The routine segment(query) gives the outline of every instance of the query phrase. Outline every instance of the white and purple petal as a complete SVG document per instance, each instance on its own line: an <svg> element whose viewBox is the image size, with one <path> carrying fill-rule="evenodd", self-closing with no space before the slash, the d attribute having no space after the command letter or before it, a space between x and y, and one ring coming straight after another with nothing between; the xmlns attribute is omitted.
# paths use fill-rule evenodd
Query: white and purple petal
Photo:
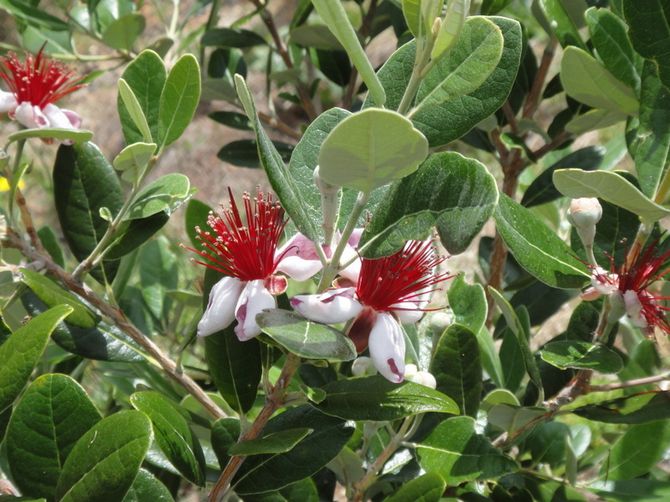
<svg viewBox="0 0 670 502"><path fill-rule="evenodd" d="M370 355L377 371L388 380L395 383L399 383L403 381L405 372L405 342L401 326L391 313L381 312L377 317L377 319L371 331L368 343Z"/></svg>
<svg viewBox="0 0 670 502"><path fill-rule="evenodd" d="M0 91L0 113L8 113L12 114L18 105L18 103L14 94L10 92Z"/></svg>
<svg viewBox="0 0 670 502"><path fill-rule="evenodd" d="M23 125L28 128L44 128L49 126L49 121L38 106L34 106L28 102L21 102L16 108L14 112L14 118Z"/></svg>
<svg viewBox="0 0 670 502"><path fill-rule="evenodd" d="M355 288L339 288L330 290L320 294L304 295L297 295L291 299L291 304L294 309L304 317L313 321L326 324L333 324L345 322L357 316L361 311L363 307L355 298Z"/></svg>
<svg viewBox="0 0 670 502"><path fill-rule="evenodd" d="M236 335L240 341L246 341L257 336L261 333L261 329L256 321L256 316L264 310L275 308L277 306L275 297L266 289L263 280L256 280L247 282L239 297L235 310L235 316L237 324L234 330Z"/></svg>
<svg viewBox="0 0 670 502"><path fill-rule="evenodd" d="M213 286L210 292L208 305L198 325L197 330L198 336L205 336L210 335L227 327L232 323L235 318L235 307L245 284L238 279L233 277L224 277Z"/></svg>
<svg viewBox="0 0 670 502"><path fill-rule="evenodd" d="M276 257L280 260L275 271L284 273L295 280L302 281L309 279L321 270L323 266L317 254L314 243L301 233L297 233L276 252Z"/></svg>

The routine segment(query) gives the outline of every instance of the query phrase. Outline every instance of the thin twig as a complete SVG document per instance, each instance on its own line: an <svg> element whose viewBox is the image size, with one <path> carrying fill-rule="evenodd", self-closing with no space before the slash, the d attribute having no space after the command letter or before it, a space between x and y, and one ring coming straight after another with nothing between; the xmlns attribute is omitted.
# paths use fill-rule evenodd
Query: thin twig
<svg viewBox="0 0 670 502"><path fill-rule="evenodd" d="M605 392L615 390L647 385L666 381L670 381L670 373L664 373L666 374L645 377L622 382L600 385L590 385L590 392Z"/></svg>
<svg viewBox="0 0 670 502"><path fill-rule="evenodd" d="M552 37L548 45L545 47L539 67L528 95L525 102L522 114L523 118L530 118L534 116L540 104L542 92L544 88L546 79L554 56L557 45L557 39Z"/></svg>

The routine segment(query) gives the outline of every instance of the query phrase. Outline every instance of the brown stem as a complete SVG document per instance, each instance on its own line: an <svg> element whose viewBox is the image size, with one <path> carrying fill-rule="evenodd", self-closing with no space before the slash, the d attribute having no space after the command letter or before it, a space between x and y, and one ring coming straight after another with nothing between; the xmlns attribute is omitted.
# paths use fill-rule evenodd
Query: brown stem
<svg viewBox="0 0 670 502"><path fill-rule="evenodd" d="M288 136L296 140L300 140L302 136L299 132L290 127L289 125L266 113L262 112L258 112L259 119L267 125Z"/></svg>
<svg viewBox="0 0 670 502"><path fill-rule="evenodd" d="M250 427L237 443L257 438L262 432L265 426L276 410L283 405L287 389L293 375L299 366L301 360L298 356L289 353L286 357L286 360L281 373L277 381L270 394L266 398L265 405ZM218 502L228 489L233 478L247 457L241 456L232 456L209 495L209 502Z"/></svg>
<svg viewBox="0 0 670 502"><path fill-rule="evenodd" d="M275 48L289 70L295 68L289 54L280 36L272 15L260 0L248 0L256 7L263 22L267 28L274 42ZM309 95L309 90L302 82L298 82L296 88L306 115L312 120L319 116Z"/></svg>
<svg viewBox="0 0 670 502"><path fill-rule="evenodd" d="M670 373L646 377L622 382L600 385L590 385L590 391L595 392L604 392L621 389L652 384L665 381L670 379Z"/></svg>
<svg viewBox="0 0 670 502"><path fill-rule="evenodd" d="M533 157L538 160L548 153L558 148L568 141L571 137L571 134L565 131L563 131L556 135L551 141L547 143L537 150L532 153Z"/></svg>
<svg viewBox="0 0 670 502"><path fill-rule="evenodd" d="M541 101L541 95L545 84L546 78L552 62L557 44L557 40L553 37L549 44L545 47L539 67L528 95L525 102L522 115L525 118L531 118L536 112Z"/></svg>
<svg viewBox="0 0 670 502"><path fill-rule="evenodd" d="M20 250L24 256L33 261L40 261L44 263L45 268L48 273L84 299L113 321L115 325L128 335L152 357L170 377L187 391L216 419L226 416L225 412L214 402L196 382L178 368L175 362L162 352L160 348L133 325L121 310L111 305L101 298L85 284L77 280L70 274L55 263L48 255L37 250L25 242L13 230L8 229L7 237L3 244Z"/></svg>
<svg viewBox="0 0 670 502"><path fill-rule="evenodd" d="M31 243L34 248L44 254L44 249L38 235L30 212L27 205L27 202L20 188L16 187L16 200L22 221Z"/></svg>

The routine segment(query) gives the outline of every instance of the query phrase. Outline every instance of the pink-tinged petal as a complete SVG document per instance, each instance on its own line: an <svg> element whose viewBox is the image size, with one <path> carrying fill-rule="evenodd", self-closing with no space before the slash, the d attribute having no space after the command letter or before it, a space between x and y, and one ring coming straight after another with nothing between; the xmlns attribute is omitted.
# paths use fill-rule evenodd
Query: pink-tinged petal
<svg viewBox="0 0 670 502"><path fill-rule="evenodd" d="M353 283L357 283L361 268L361 260L353 246L347 245L344 249L340 262L343 264L351 262L348 266L340 271L339 275L349 280Z"/></svg>
<svg viewBox="0 0 670 502"><path fill-rule="evenodd" d="M0 113L13 113L18 105L18 103L14 94L9 92L1 91L0 89Z"/></svg>
<svg viewBox="0 0 670 502"><path fill-rule="evenodd" d="M72 128L76 129L80 128L82 122L82 118L79 114L73 111L67 109L61 108L61 110L65 115L68 119L70 123Z"/></svg>
<svg viewBox="0 0 670 502"><path fill-rule="evenodd" d="M309 320L326 324L332 324L341 323L349 320L358 315L362 309L361 305L354 297L354 288L341 288L327 291L321 294L307 295L297 295L291 299L291 305L296 311Z"/></svg>
<svg viewBox="0 0 670 502"><path fill-rule="evenodd" d="M363 228L355 228L350 236L348 240L348 244L353 248L357 248L364 230Z"/></svg>
<svg viewBox="0 0 670 502"><path fill-rule="evenodd" d="M412 324L418 322L422 318L425 313L424 311L420 310L421 306L414 302L400 302L391 306L395 315L402 324Z"/></svg>
<svg viewBox="0 0 670 502"><path fill-rule="evenodd" d="M255 280L247 283L240 296L235 311L235 317L238 323L234 330L236 335L240 341L246 341L260 334L261 330L256 321L256 316L264 310L275 308L277 306L275 297L265 288L263 280Z"/></svg>
<svg viewBox="0 0 670 502"><path fill-rule="evenodd" d="M633 290L628 290L623 293L623 298L627 317L628 317L633 325L640 328L648 328L648 323L646 319L642 314L643 306L639 298L637 292Z"/></svg>
<svg viewBox="0 0 670 502"><path fill-rule="evenodd" d="M42 112L39 107L31 105L29 102L21 102L16 108L14 112L14 118L23 125L28 128L41 128L48 127L49 123L48 119Z"/></svg>
<svg viewBox="0 0 670 502"><path fill-rule="evenodd" d="M390 381L396 383L402 382L404 378L405 368L405 342L403 333L400 325L390 313L380 313L375 324L372 329L368 342L370 355L376 368L380 374Z"/></svg>
<svg viewBox="0 0 670 502"><path fill-rule="evenodd" d="M49 122L49 127L58 128L69 129L73 128L72 124L68 116L57 106L52 104L48 104L43 108L43 113Z"/></svg>
<svg viewBox="0 0 670 502"><path fill-rule="evenodd" d="M279 249L276 252L276 257L279 261L275 270L284 273L295 280L302 281L311 278L323 268L322 264L317 254L315 246L313 242L301 233L297 233Z"/></svg>
<svg viewBox="0 0 670 502"><path fill-rule="evenodd" d="M236 278L230 277L224 277L213 286L210 292L208 305L198 325L197 330L198 336L207 336L226 328L232 323L235 318L235 307L244 286L244 283Z"/></svg>

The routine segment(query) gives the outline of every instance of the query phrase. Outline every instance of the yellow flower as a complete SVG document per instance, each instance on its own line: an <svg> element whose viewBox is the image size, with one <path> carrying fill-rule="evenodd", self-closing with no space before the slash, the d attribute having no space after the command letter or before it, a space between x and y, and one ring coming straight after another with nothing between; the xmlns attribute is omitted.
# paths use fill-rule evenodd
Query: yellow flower
<svg viewBox="0 0 670 502"><path fill-rule="evenodd" d="M6 192L10 190L10 185L6 177L2 176L0 176L0 192ZM21 179L19 183L19 188L22 189L26 188L25 187L25 182Z"/></svg>

